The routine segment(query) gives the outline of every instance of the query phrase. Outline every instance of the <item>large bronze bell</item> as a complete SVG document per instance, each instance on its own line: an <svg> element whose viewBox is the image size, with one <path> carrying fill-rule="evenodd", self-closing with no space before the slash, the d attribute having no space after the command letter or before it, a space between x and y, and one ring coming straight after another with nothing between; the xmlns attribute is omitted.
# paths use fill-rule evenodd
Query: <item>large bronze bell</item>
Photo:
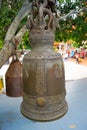
<svg viewBox="0 0 87 130"><path fill-rule="evenodd" d="M21 105L21 110L22 114L28 118L35 120L42 121L47 121L56 119L64 115L67 111L67 104L65 98L66 94L65 85L65 79L64 66L63 62L62 57L60 54L53 51L52 46L54 42L55 38L54 32L51 30L31 30L29 34L32 47L33 48L32 51L25 55L23 61L23 101Z"/></svg>
<svg viewBox="0 0 87 130"><path fill-rule="evenodd" d="M18 58L13 56L12 62L11 63L7 71L5 76L6 84L6 95L12 97L18 97L22 96L22 65L18 59L16 59Z"/></svg>

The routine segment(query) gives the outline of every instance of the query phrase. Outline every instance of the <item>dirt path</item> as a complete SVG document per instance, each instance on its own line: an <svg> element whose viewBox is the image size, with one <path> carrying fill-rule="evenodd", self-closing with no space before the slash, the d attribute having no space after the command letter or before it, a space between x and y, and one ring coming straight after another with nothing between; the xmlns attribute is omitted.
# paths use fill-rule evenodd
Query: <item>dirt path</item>
<svg viewBox="0 0 87 130"><path fill-rule="evenodd" d="M86 66L87 66L87 57L83 58L85 59L80 59L79 64ZM68 60L72 62L76 62L76 59L74 58L69 58Z"/></svg>

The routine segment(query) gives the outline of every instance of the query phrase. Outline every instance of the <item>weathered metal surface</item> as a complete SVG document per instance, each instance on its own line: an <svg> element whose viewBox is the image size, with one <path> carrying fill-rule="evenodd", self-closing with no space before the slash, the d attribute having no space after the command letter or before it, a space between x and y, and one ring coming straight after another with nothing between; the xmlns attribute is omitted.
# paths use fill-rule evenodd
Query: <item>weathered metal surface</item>
<svg viewBox="0 0 87 130"><path fill-rule="evenodd" d="M65 100L66 91L65 88L65 79L64 66L62 58L60 54L59 53L55 53L52 49L52 45L54 41L54 33L48 30L45 30L40 33L39 31L34 31L34 30L30 32L30 40L33 47L33 50L24 57L23 62L23 101L21 105L21 112L27 117L34 120L45 121L49 120L53 120L62 116L66 113L67 109L67 104Z"/></svg>
<svg viewBox="0 0 87 130"><path fill-rule="evenodd" d="M13 60L8 69L5 76L6 82L6 95L12 97L18 97L22 96L22 66L18 59L14 59L16 60Z"/></svg>

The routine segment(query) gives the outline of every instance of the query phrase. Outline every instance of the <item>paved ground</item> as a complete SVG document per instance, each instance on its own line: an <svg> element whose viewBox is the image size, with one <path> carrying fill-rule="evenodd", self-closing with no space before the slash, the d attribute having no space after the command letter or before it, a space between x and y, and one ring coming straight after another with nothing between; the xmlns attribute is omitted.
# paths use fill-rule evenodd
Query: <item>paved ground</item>
<svg viewBox="0 0 87 130"><path fill-rule="evenodd" d="M67 94L66 96L66 100L68 104L68 112L61 118L54 121L48 122L43 122L33 121L24 117L21 113L20 110L20 106L22 101L22 97L16 98L11 98L7 96L4 94L0 94L0 130L68 130L72 129L79 130L87 130L87 79L79 79L81 80L69 81L71 82L66 82L66 90Z"/></svg>
<svg viewBox="0 0 87 130"><path fill-rule="evenodd" d="M65 66L65 75L66 81L70 81L71 82L66 82L66 92L67 92L66 96L66 100L68 104L68 112L61 118L54 121L48 122L41 122L33 121L24 117L21 113L20 110L20 106L22 101L22 97L16 98L11 98L7 96L4 94L0 94L0 130L54 130L52 129L59 130L68 130L72 129L79 130L87 130L87 92L87 68L86 66L78 65L74 63L69 61L66 61L64 62ZM0 71L0 73L1 75L6 72L7 68L7 65L4 65ZM74 81L71 81L72 80Z"/></svg>
<svg viewBox="0 0 87 130"><path fill-rule="evenodd" d="M64 60L65 70L65 80L67 81L80 79L85 78L87 77L87 66L80 64L76 64L75 62L67 61L69 60L65 61Z"/></svg>

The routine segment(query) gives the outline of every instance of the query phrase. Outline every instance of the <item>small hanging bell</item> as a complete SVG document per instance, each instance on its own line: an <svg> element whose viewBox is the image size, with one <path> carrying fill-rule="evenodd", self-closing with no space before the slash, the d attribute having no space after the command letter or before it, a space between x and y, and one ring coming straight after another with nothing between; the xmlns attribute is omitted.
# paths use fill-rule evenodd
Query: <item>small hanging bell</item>
<svg viewBox="0 0 87 130"><path fill-rule="evenodd" d="M6 95L12 97L18 97L22 96L22 65L18 59L17 60L17 55L15 58L14 55L11 63L7 71L5 76L6 84Z"/></svg>

